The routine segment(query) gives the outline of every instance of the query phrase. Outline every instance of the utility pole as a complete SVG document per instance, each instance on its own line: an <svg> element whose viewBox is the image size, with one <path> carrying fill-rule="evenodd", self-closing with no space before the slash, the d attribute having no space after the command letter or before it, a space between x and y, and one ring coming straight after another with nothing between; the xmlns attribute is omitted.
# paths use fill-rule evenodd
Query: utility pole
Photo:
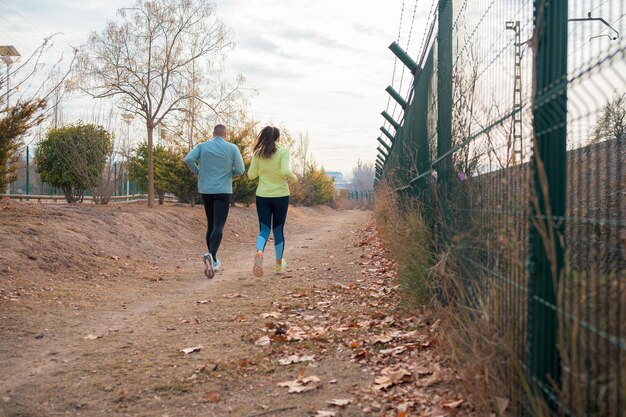
<svg viewBox="0 0 626 417"><path fill-rule="evenodd" d="M523 162L523 149L522 126L522 92L521 69L521 40L520 21L506 21L506 30L514 30L514 85L513 108L513 127L512 131L513 141L511 145L512 155L507 155L507 163L511 161L513 165Z"/></svg>

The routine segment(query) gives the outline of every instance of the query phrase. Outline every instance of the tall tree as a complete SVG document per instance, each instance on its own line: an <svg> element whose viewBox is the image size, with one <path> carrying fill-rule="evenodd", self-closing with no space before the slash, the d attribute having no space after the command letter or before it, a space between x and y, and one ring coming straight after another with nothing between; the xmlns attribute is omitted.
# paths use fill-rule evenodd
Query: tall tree
<svg viewBox="0 0 626 417"><path fill-rule="evenodd" d="M99 33L93 32L81 53L79 63L79 81L84 91L96 98L116 98L124 111L139 116L145 123L147 134L147 164L148 207L154 206L153 132L155 128L163 124L167 117L174 113L188 111L190 98L197 99L194 84L197 80L189 76L189 68L204 60L220 57L220 52L231 45L230 34L215 15L214 6L210 0L165 0L143 1L139 0L133 7L119 9L116 21L109 22L105 30Z"/></svg>

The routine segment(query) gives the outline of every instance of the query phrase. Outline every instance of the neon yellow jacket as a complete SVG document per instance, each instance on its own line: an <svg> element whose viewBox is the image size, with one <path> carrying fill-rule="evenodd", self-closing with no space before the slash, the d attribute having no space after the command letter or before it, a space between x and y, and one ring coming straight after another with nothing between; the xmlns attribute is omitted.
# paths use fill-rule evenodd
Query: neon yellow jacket
<svg viewBox="0 0 626 417"><path fill-rule="evenodd" d="M297 179L290 169L290 158L288 149L277 148L276 152L270 158L264 159L257 156L253 156L248 172L248 178L253 179L259 177L259 184L256 192L256 196L263 197L282 197L290 195L288 180L296 183Z"/></svg>

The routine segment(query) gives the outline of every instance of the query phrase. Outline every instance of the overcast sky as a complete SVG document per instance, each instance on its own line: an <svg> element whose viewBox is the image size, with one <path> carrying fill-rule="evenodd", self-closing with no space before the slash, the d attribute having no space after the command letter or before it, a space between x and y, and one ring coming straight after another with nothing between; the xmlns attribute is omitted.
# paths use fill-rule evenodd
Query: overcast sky
<svg viewBox="0 0 626 417"><path fill-rule="evenodd" d="M246 87L257 90L258 94L251 99L249 115L263 123L283 124L295 135L308 132L312 157L328 170L340 170L347 174L359 159L374 162L380 125L384 122L379 113L386 108L388 96L383 89L391 82L394 58L387 46L397 38L402 0L377 1L371 0L215 0L218 16L234 31L237 46L229 55L226 65L228 75L234 78L239 73L247 78ZM133 4L133 0L0 0L0 44L13 44L24 55L28 55L46 35L62 31L57 43L62 46L79 45L85 42L90 31L103 29L107 20L114 19L117 8ZM413 55L416 55L426 16L424 9L428 2L423 2L418 11L413 30ZM407 42L413 10L413 1L404 13L403 45ZM70 120L79 118L75 105L67 103L65 119Z"/></svg>

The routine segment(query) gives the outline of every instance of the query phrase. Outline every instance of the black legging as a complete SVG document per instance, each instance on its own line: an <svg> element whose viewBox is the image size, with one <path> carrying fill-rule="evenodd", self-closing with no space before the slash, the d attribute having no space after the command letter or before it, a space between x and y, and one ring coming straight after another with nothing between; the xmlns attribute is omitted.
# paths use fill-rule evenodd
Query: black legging
<svg viewBox="0 0 626 417"><path fill-rule="evenodd" d="M206 241L208 250L215 260L222 239L224 226L229 212L231 194L201 194L207 220L207 226Z"/></svg>
<svg viewBox="0 0 626 417"><path fill-rule="evenodd" d="M289 206L289 196L268 198L256 196L256 204L260 227L260 231L257 240L257 250L264 250L270 234L270 227L273 231L274 239L276 260L281 260L284 252L284 235L283 230Z"/></svg>

